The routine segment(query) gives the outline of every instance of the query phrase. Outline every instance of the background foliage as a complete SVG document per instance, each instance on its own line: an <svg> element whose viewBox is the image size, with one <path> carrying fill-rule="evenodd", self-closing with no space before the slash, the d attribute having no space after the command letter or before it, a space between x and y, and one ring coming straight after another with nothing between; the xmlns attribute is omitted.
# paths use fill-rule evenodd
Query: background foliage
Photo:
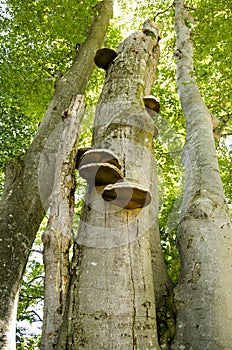
<svg viewBox="0 0 232 350"><path fill-rule="evenodd" d="M48 0L29 0L25 2L14 0L1 0L1 19L0 60L1 64L0 99L0 181L2 190L4 178L4 166L9 159L22 156L28 147L45 112L53 93L56 80L71 65L80 44L84 41L93 17L96 13L97 0ZM118 0L114 18L111 23L104 45L115 49L119 42L133 31L140 29L144 20L152 18L162 26L161 54L156 83L152 92L160 99L161 111L155 122L159 130L159 136L155 141L156 157L158 166L160 193L160 228L163 250L169 273L174 282L178 280L179 263L175 240L183 190L184 172L181 161L181 157L185 136L185 125L178 98L175 82L175 62L174 58L175 42L175 34L173 29L174 11L173 1L167 0L139 0L135 1ZM221 121L216 133L216 144L224 187L228 202L232 205L232 177L231 172L232 160L232 129L231 106L232 72L231 38L232 9L231 0L218 1L214 0L188 0L185 5L194 19L194 24L188 23L195 49L194 56L195 63L194 72L202 94L211 112ZM18 312L19 326L17 334L17 349L37 349L39 345L39 336L30 335L34 328L33 324L41 322L41 313L38 309L38 303L42 302L43 294L43 272L41 254L34 253L28 263L21 292ZM94 111L104 79L104 73L99 70L95 70L86 92L87 110L83 122L80 143L81 147L90 145ZM75 231L78 227L78 217L82 203L83 187L78 179L77 202L76 206L77 216ZM40 232L38 234L37 249L41 249ZM28 331L28 323L32 328Z"/></svg>
<svg viewBox="0 0 232 350"><path fill-rule="evenodd" d="M23 281L19 298L18 311L18 325L17 329L16 338L17 349L23 349L21 350L30 349L37 349L40 345L40 337L42 322L43 298L43 287L44 271L42 261L42 257L41 242L39 234L36 241L34 244L31 256L28 262Z"/></svg>

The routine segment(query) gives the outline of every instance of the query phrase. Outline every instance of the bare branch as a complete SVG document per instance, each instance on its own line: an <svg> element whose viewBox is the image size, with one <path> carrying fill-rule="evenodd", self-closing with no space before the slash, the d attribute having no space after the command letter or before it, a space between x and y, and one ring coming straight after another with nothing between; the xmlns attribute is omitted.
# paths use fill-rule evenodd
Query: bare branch
<svg viewBox="0 0 232 350"><path fill-rule="evenodd" d="M157 13L154 17L154 21L156 21L156 18L160 15L167 12L173 7L174 7L175 3L174 1L168 8L162 11L157 12Z"/></svg>

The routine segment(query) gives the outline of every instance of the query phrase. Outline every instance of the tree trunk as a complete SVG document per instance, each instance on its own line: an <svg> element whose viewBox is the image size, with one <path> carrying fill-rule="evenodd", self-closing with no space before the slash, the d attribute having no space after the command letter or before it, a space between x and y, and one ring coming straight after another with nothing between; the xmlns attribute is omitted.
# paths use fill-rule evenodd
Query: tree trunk
<svg viewBox="0 0 232 350"><path fill-rule="evenodd" d="M81 120L84 113L84 98L81 94L74 98L68 111L63 114L63 128L58 150L55 169L54 186L49 200L50 206L50 211L48 224L45 232L42 237L44 248L45 284L44 309L42 341L42 349L47 350L53 349L56 342L65 307L67 290L69 282L69 252L71 241L72 224L74 215L75 165L75 159L77 151Z"/></svg>
<svg viewBox="0 0 232 350"><path fill-rule="evenodd" d="M102 44L109 21L112 14L113 0L105 0L102 4L99 14L92 26L87 39L78 53L73 65L59 81L53 98L31 146L25 156L21 159L12 161L7 165L5 189L0 205L0 254L1 258L0 271L0 348L10 350L15 348L15 318L17 303L17 298L23 273L33 241L47 209L47 200L53 187L54 177L55 154L58 146L56 140L57 133L52 131L60 129L62 112L67 109L70 104L73 95L84 92L94 66L93 58L96 51ZM46 156L46 163L41 153ZM45 170L41 168L45 165Z"/></svg>
<svg viewBox="0 0 232 350"><path fill-rule="evenodd" d="M231 295L232 287L232 256L231 252L232 240L232 227L223 191L214 143L212 122L210 114L200 95L193 73L193 50L189 31L185 24L190 18L184 9L184 0L176 0L176 6L175 26L177 37L177 47L176 51L177 65L177 85L183 111L186 119L187 137L184 153L184 161L186 169L186 177L182 211L178 237L178 243L181 261L181 273L180 280L175 290L175 300L177 311L177 321L175 339L171 349L188 349L197 350L201 349L220 350L231 350L232 338L231 326L232 314L232 299Z"/></svg>
<svg viewBox="0 0 232 350"><path fill-rule="evenodd" d="M156 313L152 264L152 255L158 266L158 259L163 262L158 244L157 253L151 241L156 240L159 234L157 228L157 196L152 197L150 205L142 208L132 209L124 209L131 204L129 195L125 200L124 207L115 202L108 202L102 198L103 191L108 187L94 185L94 175L89 181L75 250L67 310L59 340L56 349L106 349L159 349L156 330ZM155 37L148 36L141 32L136 32L128 38L119 46L118 55L107 71L105 83L96 111L93 142L93 148L113 151L119 160L124 180L117 184L125 184L129 182L144 187L156 194L157 183L153 184L155 171L154 164L153 144L154 124L143 104L143 95L149 93L155 77L155 71L159 55L159 47L157 43L158 33Z"/></svg>

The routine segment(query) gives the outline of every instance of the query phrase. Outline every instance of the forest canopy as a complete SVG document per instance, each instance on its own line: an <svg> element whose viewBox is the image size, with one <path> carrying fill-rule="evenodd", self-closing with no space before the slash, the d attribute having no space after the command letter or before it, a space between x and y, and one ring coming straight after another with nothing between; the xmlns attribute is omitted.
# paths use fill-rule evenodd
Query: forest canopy
<svg viewBox="0 0 232 350"><path fill-rule="evenodd" d="M84 40L91 22L91 17L96 11L96 1L87 1L77 2L64 1L52 3L44 1L31 1L20 4L16 1L2 1L1 26L1 120L1 175L4 171L4 165L8 160L21 155L27 149L51 99L56 81L71 65L79 46ZM229 34L231 14L231 5L229 1L219 2L213 1L189 1L187 5L194 18L194 23L188 23L192 28L192 37L194 41L194 73L209 110L221 121L218 134L223 135L217 143L218 154L223 156L220 161L223 176L227 177L225 170L225 157L229 160L228 154L231 134L230 118L231 108L230 92L231 80L231 38ZM162 25L161 56L158 69L157 81L154 88L157 96L160 100L161 106L160 118L167 123L163 132L169 135L168 128L174 128L173 138L176 138L184 134L184 124L181 114L175 84L175 60L173 55L175 44L175 34L173 28L173 18L174 10L172 1L144 2L137 1L127 2L119 1L115 7L115 16L111 23L104 45L116 48L121 39L134 30L141 28L143 20L148 17L156 17L156 21ZM96 104L103 82L103 75L97 69L88 85L87 100L89 109ZM229 191L227 178L224 190ZM160 132L159 139L166 136Z"/></svg>

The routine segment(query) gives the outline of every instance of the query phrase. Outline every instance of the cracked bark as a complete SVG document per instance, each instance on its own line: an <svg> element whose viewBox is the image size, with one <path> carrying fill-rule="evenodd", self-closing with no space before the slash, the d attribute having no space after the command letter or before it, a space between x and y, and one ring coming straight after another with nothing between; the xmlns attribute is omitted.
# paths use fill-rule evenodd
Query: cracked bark
<svg viewBox="0 0 232 350"><path fill-rule="evenodd" d="M126 210L104 201L101 196L103 188L88 186L77 241L75 245L74 265L72 272L67 308L58 344L57 349L89 349L97 348L102 350L117 349L159 349L156 328L156 314L154 284L161 286L161 280L167 282L167 276L153 273L152 258L155 262L154 266L162 267L163 261L160 248L154 249L153 241L159 242L159 233L157 229L157 183L154 183L155 166L152 146L153 142L154 124L143 104L143 95L149 93L155 78L155 70L159 55L159 47L157 43L157 38L147 36L141 32L136 32L119 45L117 57L107 71L103 90L96 110L93 141L93 147L110 148L118 157L122 166L126 179L146 186L153 194L151 205L141 209Z"/></svg>
<svg viewBox="0 0 232 350"><path fill-rule="evenodd" d="M56 142L56 131L63 111L67 109L70 104L73 95L80 93L84 93L87 83L94 68L93 58L96 51L102 44L109 21L112 14L113 0L105 0L102 4L100 12L98 16L94 21L93 25L85 42L78 52L78 54L72 66L57 83L55 93L31 146L25 156L18 160L14 160L7 165L5 189L0 205L0 255L1 259L0 270L0 349L15 350L15 325L18 294L24 269L26 264L31 247L40 224L47 208L47 200L51 192L53 184L54 164L55 154L58 146ZM45 174L47 178L43 178L43 168L41 174L37 173L40 167L41 155L44 151L46 147L50 147L45 151L49 156ZM39 181L41 177L44 181ZM50 142L46 143L49 138Z"/></svg>
<svg viewBox="0 0 232 350"><path fill-rule="evenodd" d="M44 248L45 286L43 327L42 338L42 349L47 350L54 349L54 345L56 344L60 326L63 318L69 281L69 252L71 240L72 225L74 213L75 167L75 158L77 151L81 122L84 112L85 104L83 95L76 95L73 99L71 104L63 119L59 145L55 167L54 184L51 196L49 197L50 211L47 228L42 237Z"/></svg>
<svg viewBox="0 0 232 350"><path fill-rule="evenodd" d="M177 312L177 319L175 339L172 345L172 349L188 349L197 350L201 348L213 350L224 349L230 349L232 341L231 325L232 303L231 291L232 287L232 257L231 253L232 235L232 226L222 187L214 142L211 115L203 101L193 74L193 49L189 31L184 22L190 15L184 10L184 0L176 0L175 26L177 37L176 43L177 47L177 85L182 107L186 120L187 136L184 154L184 161L186 169L186 176L183 203L178 236L178 243L181 261L181 273L180 280L175 290L175 301Z"/></svg>

